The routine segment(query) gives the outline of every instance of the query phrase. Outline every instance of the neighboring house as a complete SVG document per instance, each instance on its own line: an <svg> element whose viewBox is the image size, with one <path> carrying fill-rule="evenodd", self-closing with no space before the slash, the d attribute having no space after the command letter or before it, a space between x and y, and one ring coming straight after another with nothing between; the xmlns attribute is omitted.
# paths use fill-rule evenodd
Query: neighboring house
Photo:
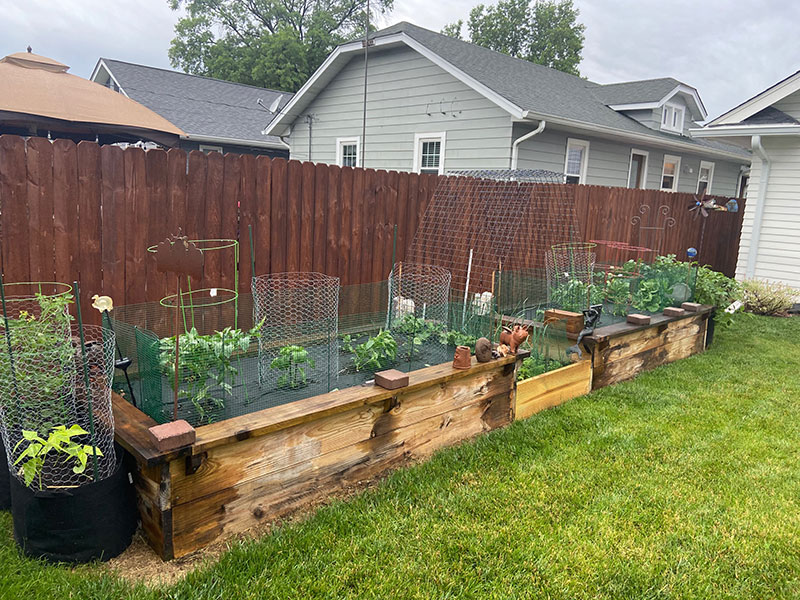
<svg viewBox="0 0 800 600"><path fill-rule="evenodd" d="M365 141L361 140L364 102L364 48L361 40L338 47L265 130L268 134L282 137L290 143L292 159L361 166L374 168L443 173L450 170L485 168L537 168L566 173L567 182L693 192L706 187L709 194L738 195L741 174L750 164L749 152L725 143L692 139L687 132L693 122L705 119L706 112L696 90L671 78L603 85L467 43L403 22L375 33L369 47Z"/></svg>
<svg viewBox="0 0 800 600"><path fill-rule="evenodd" d="M278 138L261 133L274 116L267 110L277 99L280 106L284 106L293 94L210 78L104 58L100 58L90 79L139 102L181 128L187 134L181 138L180 147L186 150L194 150L262 154L288 157L288 146Z"/></svg>
<svg viewBox="0 0 800 600"><path fill-rule="evenodd" d="M706 139L721 139L752 149L753 156L736 273L738 278L757 278L784 282L800 290L800 70L790 76L710 122L704 128L691 130L695 137Z"/></svg>

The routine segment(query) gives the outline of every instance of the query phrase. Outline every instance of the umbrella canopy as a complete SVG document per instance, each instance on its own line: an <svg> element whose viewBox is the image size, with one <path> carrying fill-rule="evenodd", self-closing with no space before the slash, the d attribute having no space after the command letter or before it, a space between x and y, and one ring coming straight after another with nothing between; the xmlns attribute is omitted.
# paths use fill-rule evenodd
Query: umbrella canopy
<svg viewBox="0 0 800 600"><path fill-rule="evenodd" d="M104 134L123 139L149 139L168 145L175 145L183 131L143 105L101 85L68 73L69 67L52 59L23 51L0 59L0 122L15 126L99 135Z"/></svg>

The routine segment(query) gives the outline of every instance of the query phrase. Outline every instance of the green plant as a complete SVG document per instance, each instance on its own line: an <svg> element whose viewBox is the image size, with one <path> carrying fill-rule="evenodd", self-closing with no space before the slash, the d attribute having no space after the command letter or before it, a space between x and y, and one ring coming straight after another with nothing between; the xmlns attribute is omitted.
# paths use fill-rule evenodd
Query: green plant
<svg viewBox="0 0 800 600"><path fill-rule="evenodd" d="M631 288L632 280L629 276L625 275L617 276L611 275L608 280L605 289L605 300L612 305L610 309L611 313L620 316L627 314L627 308L632 300Z"/></svg>
<svg viewBox="0 0 800 600"><path fill-rule="evenodd" d="M313 369L315 366L315 362L304 347L296 345L283 346L279 351L278 356L271 363L269 368L285 372L277 379L277 386L286 388L295 389L305 386L307 383L306 371L304 365Z"/></svg>
<svg viewBox="0 0 800 600"><path fill-rule="evenodd" d="M46 439L42 437L36 431L22 430L23 438L14 447L14 452L25 442L29 443L15 460L14 465L21 463L20 472L23 476L25 485L30 487L34 479L38 479L38 487L42 490L42 472L48 456L55 456L55 462L62 456L64 463L73 464L72 472L79 475L84 473L87 465L88 458L95 454L99 457L104 456L99 448L73 440L76 436L89 435L86 431L78 425L72 425L69 429L62 425L53 427Z"/></svg>
<svg viewBox="0 0 800 600"><path fill-rule="evenodd" d="M744 311L762 315L779 315L784 313L792 307L798 294L796 290L783 283L752 279L742 282L741 286Z"/></svg>
<svg viewBox="0 0 800 600"><path fill-rule="evenodd" d="M397 353L397 342L389 331L382 330L376 335L369 338L366 342L357 345L353 347L354 362L355 369L358 371L365 369L377 370L386 366L392 361L396 359Z"/></svg>
<svg viewBox="0 0 800 600"><path fill-rule="evenodd" d="M468 346L473 350L477 340L476 336L456 330L451 330L447 331L444 331L439 334L439 340L442 344L455 347L463 345Z"/></svg>
<svg viewBox="0 0 800 600"><path fill-rule="evenodd" d="M632 307L640 311L654 313L662 310L665 303L664 296L665 292L661 281L657 280L648 280L646 279L639 282L633 295L632 300Z"/></svg>
<svg viewBox="0 0 800 600"><path fill-rule="evenodd" d="M562 365L553 360L549 360L544 357L537 354L533 354L523 360L517 371L517 380L519 381L543 374Z"/></svg>
<svg viewBox="0 0 800 600"><path fill-rule="evenodd" d="M351 335L347 334L341 336L341 351L348 353L353 353L352 339Z"/></svg>
<svg viewBox="0 0 800 600"><path fill-rule="evenodd" d="M698 267L695 291L695 299L698 303L713 306L724 309L739 298L742 292L740 284L736 281L719 272L713 270L707 266ZM733 323L734 316L722 310L716 310L715 324L725 329Z"/></svg>
<svg viewBox="0 0 800 600"><path fill-rule="evenodd" d="M555 307L565 310L579 313L588 307L589 304L596 304L602 302L603 291L601 286L591 283L588 284L579 279L573 278L568 280L559 282L550 289L550 304Z"/></svg>
<svg viewBox="0 0 800 600"><path fill-rule="evenodd" d="M232 395L232 386L229 382L239 372L233 363L233 353L246 351L254 337L258 337L261 322L249 331L244 331L229 327L208 335L200 335L195 328L179 337L179 373L182 384L179 390L179 400L189 400L197 411L200 422L212 420L212 410L224 409L226 397ZM159 360L162 372L168 376L173 375L175 366L175 336L161 339Z"/></svg>

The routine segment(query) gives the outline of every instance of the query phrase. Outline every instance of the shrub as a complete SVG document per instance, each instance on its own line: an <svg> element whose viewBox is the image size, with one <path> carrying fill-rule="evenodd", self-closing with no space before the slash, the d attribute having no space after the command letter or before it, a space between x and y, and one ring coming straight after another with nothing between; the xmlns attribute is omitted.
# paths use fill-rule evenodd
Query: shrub
<svg viewBox="0 0 800 600"><path fill-rule="evenodd" d="M764 280L747 280L742 283L742 298L745 310L752 313L763 315L775 315L784 313L792 307L797 291L785 284L777 282L771 282Z"/></svg>
<svg viewBox="0 0 800 600"><path fill-rule="evenodd" d="M713 270L707 266L698 267L696 282L695 300L699 303L718 307L715 318L716 325L725 328L731 325L733 321L733 316L723 310L735 301L740 298L741 288L739 283L719 272Z"/></svg>

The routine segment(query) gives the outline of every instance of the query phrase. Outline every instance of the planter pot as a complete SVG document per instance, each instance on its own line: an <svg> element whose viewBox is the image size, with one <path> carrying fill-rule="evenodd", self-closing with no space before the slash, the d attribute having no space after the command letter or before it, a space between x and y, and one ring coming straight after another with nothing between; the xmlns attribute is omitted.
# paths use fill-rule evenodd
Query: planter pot
<svg viewBox="0 0 800 600"><path fill-rule="evenodd" d="M582 360L582 361L527 379L517 382L515 413L515 420L526 418L545 409L556 406L576 397L589 393L592 388L592 360Z"/></svg>
<svg viewBox="0 0 800 600"><path fill-rule="evenodd" d="M71 489L37 491L26 487L15 477L10 477L14 534L15 540L25 555L55 562L83 563L98 559L107 560L120 554L127 548L137 527L137 512L134 488L129 479L129 470L124 467L122 457L124 453L120 448L117 467L111 477Z"/></svg>
<svg viewBox="0 0 800 600"><path fill-rule="evenodd" d="M4 443L0 439L0 510L7 510L11 507L10 484L10 477Z"/></svg>

